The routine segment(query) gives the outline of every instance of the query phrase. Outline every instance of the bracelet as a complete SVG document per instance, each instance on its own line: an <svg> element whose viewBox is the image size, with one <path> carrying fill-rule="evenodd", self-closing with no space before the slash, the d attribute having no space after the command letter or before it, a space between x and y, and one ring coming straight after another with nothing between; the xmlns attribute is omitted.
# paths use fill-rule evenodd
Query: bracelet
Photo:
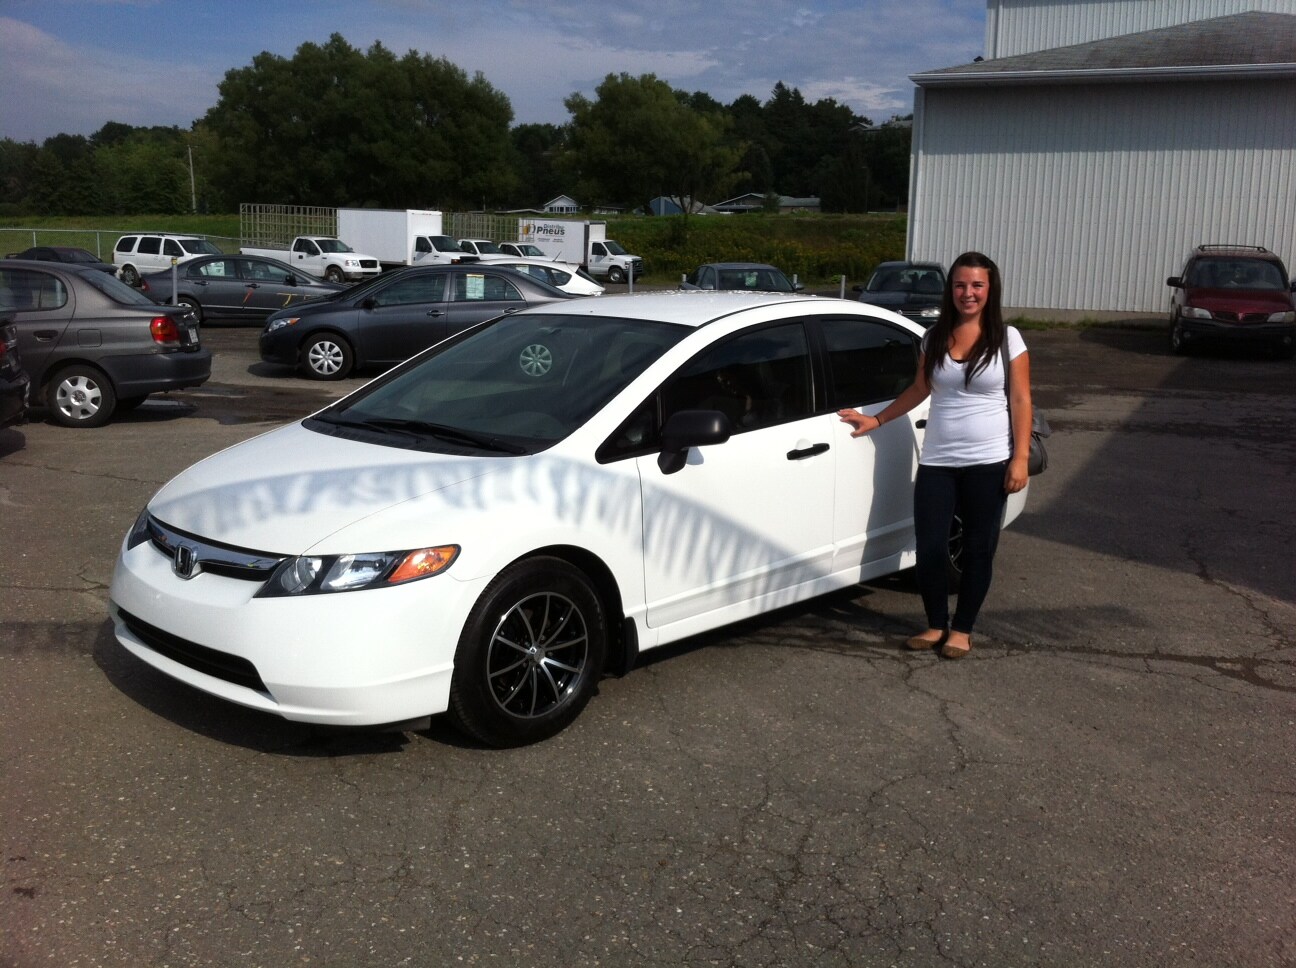
<svg viewBox="0 0 1296 968"><path fill-rule="evenodd" d="M874 415L874 419L876 420L879 427L884 423L881 417L881 413Z"/></svg>

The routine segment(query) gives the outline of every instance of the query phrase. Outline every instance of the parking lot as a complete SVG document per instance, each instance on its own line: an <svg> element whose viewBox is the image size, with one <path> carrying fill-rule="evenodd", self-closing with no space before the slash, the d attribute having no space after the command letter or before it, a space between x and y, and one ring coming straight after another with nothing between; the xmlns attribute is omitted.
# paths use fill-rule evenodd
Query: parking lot
<svg viewBox="0 0 1296 968"><path fill-rule="evenodd" d="M6 887L0 894L0 966L185 965L970 965L1296 965L1296 576L1292 479L1296 476L1296 366L1253 353L1171 357L1163 330L1120 328L1027 331L1037 401L1053 423L1050 470L1033 480L1026 515L1004 535L975 651L959 664L899 647L923 616L910 579L897 575L646 655L628 677L608 680L574 726L541 746L501 751L473 747L440 722L414 733L333 732L278 721L181 688L117 646L105 611L116 546L152 492L176 472L213 451L305 414L363 381L317 384L258 361L255 328L205 327L216 360L210 384L144 405L100 430L70 431L40 421L0 432L0 795Z"/></svg>

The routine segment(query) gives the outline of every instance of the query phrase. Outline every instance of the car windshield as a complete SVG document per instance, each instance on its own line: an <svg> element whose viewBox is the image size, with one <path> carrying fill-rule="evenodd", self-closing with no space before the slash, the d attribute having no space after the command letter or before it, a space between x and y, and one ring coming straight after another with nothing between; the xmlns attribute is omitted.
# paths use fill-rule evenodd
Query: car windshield
<svg viewBox="0 0 1296 968"><path fill-rule="evenodd" d="M940 296L944 289L944 275L940 269L932 267L902 266L882 267L875 271L865 288L870 292L893 292Z"/></svg>
<svg viewBox="0 0 1296 968"><path fill-rule="evenodd" d="M658 357L692 330L679 324L605 317L519 314L502 317L447 340L304 424L322 433L359 434L385 445L437 451L513 454L541 451L574 432Z"/></svg>
<svg viewBox="0 0 1296 968"><path fill-rule="evenodd" d="M103 293L115 302L124 305L146 306L156 309L158 305L142 292L116 278L114 275L102 272L85 272L80 275L81 281Z"/></svg>
<svg viewBox="0 0 1296 968"><path fill-rule="evenodd" d="M791 292L795 289L781 270L767 266L720 269L718 273L718 288L724 290L744 290L774 292Z"/></svg>
<svg viewBox="0 0 1296 968"><path fill-rule="evenodd" d="M96 264L100 262L100 259L85 249L75 248L62 250L66 262L73 263L85 263Z"/></svg>
<svg viewBox="0 0 1296 968"><path fill-rule="evenodd" d="M1238 289L1269 291L1281 291L1287 288L1280 269L1274 262L1257 259L1203 259L1195 262L1188 285L1207 288Z"/></svg>
<svg viewBox="0 0 1296 968"><path fill-rule="evenodd" d="M479 253L492 254L502 254L502 251L498 245L491 241L482 240L473 242Z"/></svg>
<svg viewBox="0 0 1296 968"><path fill-rule="evenodd" d="M611 240L605 240L604 244L607 250L610 255L628 255L627 251L618 242Z"/></svg>
<svg viewBox="0 0 1296 968"><path fill-rule="evenodd" d="M314 240L322 252L329 253L347 253L353 251L350 246L337 239L325 238L318 238Z"/></svg>
<svg viewBox="0 0 1296 968"><path fill-rule="evenodd" d="M519 244L515 246L522 255L532 257L537 257L544 258L544 253L538 247L532 244Z"/></svg>
<svg viewBox="0 0 1296 968"><path fill-rule="evenodd" d="M431 236L430 240L433 246L437 251L444 252L464 252L465 250L453 238L446 236Z"/></svg>
<svg viewBox="0 0 1296 968"><path fill-rule="evenodd" d="M179 240L181 245L187 252L192 254L205 255L217 255L221 254L221 250L207 239L188 238Z"/></svg>

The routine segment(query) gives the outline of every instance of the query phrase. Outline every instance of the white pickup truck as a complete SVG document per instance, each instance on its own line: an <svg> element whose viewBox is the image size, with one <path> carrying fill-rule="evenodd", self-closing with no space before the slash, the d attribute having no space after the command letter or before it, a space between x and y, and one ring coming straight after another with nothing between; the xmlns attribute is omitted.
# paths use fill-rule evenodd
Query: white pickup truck
<svg viewBox="0 0 1296 968"><path fill-rule="evenodd" d="M242 254L268 257L284 262L314 277L337 283L365 279L379 274L382 270L379 260L372 256L356 252L339 239L325 236L297 236L288 249L273 249L244 247L240 250Z"/></svg>

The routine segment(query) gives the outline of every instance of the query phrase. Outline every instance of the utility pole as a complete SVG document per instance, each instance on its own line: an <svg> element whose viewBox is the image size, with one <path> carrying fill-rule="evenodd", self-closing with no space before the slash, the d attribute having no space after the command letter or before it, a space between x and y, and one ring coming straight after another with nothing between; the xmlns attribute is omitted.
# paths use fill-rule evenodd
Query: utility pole
<svg viewBox="0 0 1296 968"><path fill-rule="evenodd" d="M191 184L191 212L196 215L196 189L192 156L192 144L188 144L188 159Z"/></svg>

